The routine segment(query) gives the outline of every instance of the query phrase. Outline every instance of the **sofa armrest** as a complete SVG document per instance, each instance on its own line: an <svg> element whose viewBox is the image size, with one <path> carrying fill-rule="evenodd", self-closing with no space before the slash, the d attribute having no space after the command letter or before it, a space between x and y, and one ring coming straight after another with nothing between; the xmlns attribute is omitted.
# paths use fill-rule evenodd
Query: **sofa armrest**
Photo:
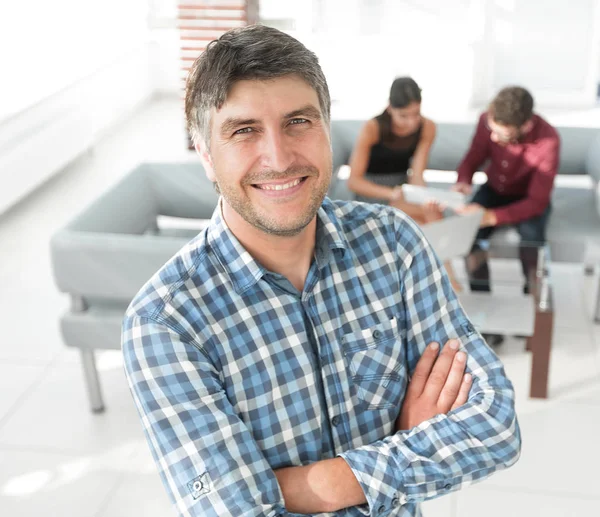
<svg viewBox="0 0 600 517"><path fill-rule="evenodd" d="M102 194L67 225L67 229L76 232L82 232L116 234L141 234L156 225L156 217L158 213L158 204L151 184L148 180L148 169L146 165L141 165Z"/></svg>
<svg viewBox="0 0 600 517"><path fill-rule="evenodd" d="M189 239L149 235L131 235L77 232L63 229L51 239L51 257L56 284L61 291L87 298L102 298L129 302L146 282L175 254L187 243Z"/></svg>

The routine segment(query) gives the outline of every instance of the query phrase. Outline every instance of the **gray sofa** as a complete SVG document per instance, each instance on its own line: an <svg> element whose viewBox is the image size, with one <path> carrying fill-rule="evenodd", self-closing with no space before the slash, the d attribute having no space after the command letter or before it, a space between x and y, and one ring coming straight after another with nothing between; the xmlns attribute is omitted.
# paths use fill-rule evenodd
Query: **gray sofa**
<svg viewBox="0 0 600 517"><path fill-rule="evenodd" d="M158 215L209 220L217 203L218 197L199 162L175 164L141 164L51 238L51 256L55 280L59 289L71 296L71 309L61 318L60 325L65 345L80 349L92 411L99 412L104 409L94 357L94 349L120 349L121 324L124 312L132 298L150 277L187 242L196 234L196 230L159 230L157 223Z"/></svg>

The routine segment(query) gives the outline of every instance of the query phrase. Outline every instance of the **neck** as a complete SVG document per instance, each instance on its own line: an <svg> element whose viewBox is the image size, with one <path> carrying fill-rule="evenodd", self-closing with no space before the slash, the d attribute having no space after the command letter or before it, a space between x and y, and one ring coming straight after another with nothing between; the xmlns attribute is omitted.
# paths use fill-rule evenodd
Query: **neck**
<svg viewBox="0 0 600 517"><path fill-rule="evenodd" d="M254 259L271 272L280 274L287 278L298 290L302 292L314 253L316 238L316 217L296 236L284 237L266 233L251 225L242 218L223 200L222 205L222 215L229 229Z"/></svg>

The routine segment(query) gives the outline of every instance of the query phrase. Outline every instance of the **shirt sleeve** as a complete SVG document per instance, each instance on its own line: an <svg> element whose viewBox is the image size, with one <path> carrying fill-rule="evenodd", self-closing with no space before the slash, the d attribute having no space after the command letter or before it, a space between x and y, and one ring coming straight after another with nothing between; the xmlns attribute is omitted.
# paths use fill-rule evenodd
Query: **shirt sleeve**
<svg viewBox="0 0 600 517"><path fill-rule="evenodd" d="M496 471L512 465L519 457L521 444L520 433L514 407L514 391L501 362L480 336L464 312L439 261L417 227L411 223L404 223L404 229L396 237L402 245L400 271L404 271L402 313L408 369L411 376L428 343L435 341L443 345L451 338L458 338L467 356L467 371L473 375L473 382L467 403L447 414L440 414L410 430L398 432L377 442L341 454L353 471L364 491L372 515L386 515L394 505L422 501L440 496L486 478Z"/></svg>
<svg viewBox="0 0 600 517"><path fill-rule="evenodd" d="M497 225L513 224L541 215L549 205L552 191L559 164L559 154L560 144L558 138L546 138L539 143L536 155L539 160L533 171L531 180L528 189L527 196L523 199L500 208L494 210L497 218Z"/></svg>
<svg viewBox="0 0 600 517"><path fill-rule="evenodd" d="M461 183L471 184L474 173L477 171L490 156L490 134L485 122L487 114L485 113L480 116L469 150L457 168L458 177L457 181Z"/></svg>
<svg viewBox="0 0 600 517"><path fill-rule="evenodd" d="M198 344L184 338L185 334L163 322L136 315L129 315L124 320L122 342L126 374L143 426L145 434L165 487L180 516L224 517L229 516L273 516L287 515L282 494L274 473L250 433L229 402L216 369Z"/></svg>

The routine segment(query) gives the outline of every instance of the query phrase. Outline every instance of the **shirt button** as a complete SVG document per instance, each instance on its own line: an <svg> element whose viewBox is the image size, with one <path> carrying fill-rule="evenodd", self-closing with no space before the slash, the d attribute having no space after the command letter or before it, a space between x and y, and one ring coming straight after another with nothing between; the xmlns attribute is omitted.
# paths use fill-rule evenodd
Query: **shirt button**
<svg viewBox="0 0 600 517"><path fill-rule="evenodd" d="M500 185L498 189L501 193L502 192L505 190L505 187L501 185Z"/></svg>
<svg viewBox="0 0 600 517"><path fill-rule="evenodd" d="M337 427L341 422L341 420L339 416L334 416L331 420L332 425L335 427Z"/></svg>
<svg viewBox="0 0 600 517"><path fill-rule="evenodd" d="M393 498L392 502L391 503L392 507L397 507L399 504L399 499L397 498Z"/></svg>
<svg viewBox="0 0 600 517"><path fill-rule="evenodd" d="M505 182L506 178L505 175L501 175L500 174L499 179L501 182Z"/></svg>
<svg viewBox="0 0 600 517"><path fill-rule="evenodd" d="M374 339L379 339L381 336L381 331L377 329L375 329L374 331L373 329L372 335Z"/></svg>
<svg viewBox="0 0 600 517"><path fill-rule="evenodd" d="M381 514L385 512L386 511L386 507L382 505L378 509L378 513Z"/></svg>
<svg viewBox="0 0 600 517"><path fill-rule="evenodd" d="M508 163L507 160L503 160L501 163L501 164L503 168L507 168L508 167Z"/></svg>
<svg viewBox="0 0 600 517"><path fill-rule="evenodd" d="M452 487L452 485L450 484L446 484L444 487L445 490L450 490Z"/></svg>
<svg viewBox="0 0 600 517"><path fill-rule="evenodd" d="M203 486L201 482L200 481L196 481L193 483L193 487L194 491L199 491L201 490Z"/></svg>

